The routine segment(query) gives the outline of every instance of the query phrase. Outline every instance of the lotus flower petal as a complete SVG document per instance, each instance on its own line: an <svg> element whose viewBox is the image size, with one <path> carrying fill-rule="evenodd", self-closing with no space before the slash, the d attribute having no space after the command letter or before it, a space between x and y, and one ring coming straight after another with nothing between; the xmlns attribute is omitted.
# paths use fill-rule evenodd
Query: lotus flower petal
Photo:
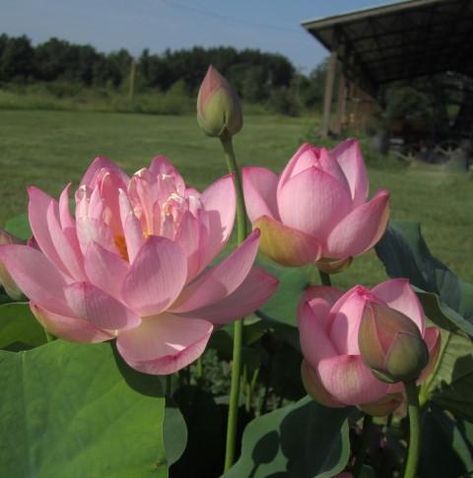
<svg viewBox="0 0 473 478"><path fill-rule="evenodd" d="M144 320L139 327L124 332L119 335L117 341L118 350L125 360L134 368L145 373L160 375L172 374L193 362L202 354L213 330L212 324L204 320L178 317L170 314L162 314L156 317Z"/></svg>
<svg viewBox="0 0 473 478"><path fill-rule="evenodd" d="M254 222L262 216L267 216L279 220L279 215L277 201L277 194L278 176L270 170L262 167L247 167L242 169L242 175L246 208L250 221Z"/></svg>
<svg viewBox="0 0 473 478"><path fill-rule="evenodd" d="M327 253L328 257L335 257L342 258L359 255L374 246L381 238L385 231L389 217L389 193L384 190L378 192L370 201L359 206L337 223L328 236L327 243Z"/></svg>

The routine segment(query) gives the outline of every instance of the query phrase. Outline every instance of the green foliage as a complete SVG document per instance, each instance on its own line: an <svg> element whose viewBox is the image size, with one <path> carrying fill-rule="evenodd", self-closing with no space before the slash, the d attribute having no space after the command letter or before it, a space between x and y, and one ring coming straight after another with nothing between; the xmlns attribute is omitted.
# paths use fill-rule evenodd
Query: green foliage
<svg viewBox="0 0 473 478"><path fill-rule="evenodd" d="M421 457L419 469L419 473L422 478L442 478L446 477L457 478L465 478L473 474L473 423L460 420L456 420L436 406L431 404L425 412L422 421L423 433Z"/></svg>
<svg viewBox="0 0 473 478"><path fill-rule="evenodd" d="M46 336L42 327L32 314L27 303L9 303L0 305L0 349L15 349L27 347L33 347L41 345L46 342Z"/></svg>
<svg viewBox="0 0 473 478"><path fill-rule="evenodd" d="M305 397L300 401L255 419L246 428L243 437L241 458L222 478L241 478L245 477L260 478L271 476L310 478L330 478L343 470L349 458L348 417L353 410L349 408L341 409L326 408Z"/></svg>
<svg viewBox="0 0 473 478"><path fill-rule="evenodd" d="M50 478L97 476L115 478L167 476L167 462L164 448L163 423L165 412L165 402L159 380L155 377L140 374L130 369L114 355L110 344L82 345L67 343L58 340L32 350L15 353L0 352L0 377L3 392L0 407L2 452L0 456L0 467L4 476Z"/></svg>
<svg viewBox="0 0 473 478"><path fill-rule="evenodd" d="M442 332L442 341L438 361L433 372L425 383L421 386L421 398L425 401L429 398L443 408L449 410L457 416L473 421L473 397L471 393L473 389L473 343L469 338L453 332Z"/></svg>

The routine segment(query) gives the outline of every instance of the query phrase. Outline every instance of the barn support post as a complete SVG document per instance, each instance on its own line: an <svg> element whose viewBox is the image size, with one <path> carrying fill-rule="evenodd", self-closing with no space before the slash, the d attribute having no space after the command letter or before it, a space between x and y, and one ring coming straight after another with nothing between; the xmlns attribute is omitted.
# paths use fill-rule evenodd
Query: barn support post
<svg viewBox="0 0 473 478"><path fill-rule="evenodd" d="M334 131L337 135L340 135L342 131L344 119L346 112L346 83L345 78L343 70L339 78L338 88L337 103L337 111L336 120L335 124Z"/></svg>
<svg viewBox="0 0 473 478"><path fill-rule="evenodd" d="M322 138L328 137L330 126L330 121L335 77L337 62L337 51L335 47L332 51L328 61L325 83L324 100L324 105L322 122L321 133Z"/></svg>

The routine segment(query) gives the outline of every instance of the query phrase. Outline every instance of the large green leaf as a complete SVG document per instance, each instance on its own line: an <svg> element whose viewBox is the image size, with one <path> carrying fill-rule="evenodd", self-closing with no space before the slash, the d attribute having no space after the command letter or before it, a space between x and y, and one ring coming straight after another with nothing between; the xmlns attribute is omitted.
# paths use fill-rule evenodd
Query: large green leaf
<svg viewBox="0 0 473 478"><path fill-rule="evenodd" d="M427 401L429 398L442 407L451 411L458 416L473 420L473 345L471 339L467 337L453 332L443 331L440 351L437 364L433 372L421 387L421 398L423 402Z"/></svg>
<svg viewBox="0 0 473 478"><path fill-rule="evenodd" d="M167 477L167 465L163 440L163 425L165 406L161 384L157 377L144 375L134 371L121 361L109 344L79 345L56 340L46 345L24 352L0 352L0 381L2 388L0 399L0 468L2 476L20 478L81 478L86 477L114 478Z"/></svg>
<svg viewBox="0 0 473 478"><path fill-rule="evenodd" d="M423 435L419 471L421 478L442 478L449 477L456 478L473 476L473 424L460 420L456 420L434 405L430 405L423 415L422 424L422 431Z"/></svg>
<svg viewBox="0 0 473 478"><path fill-rule="evenodd" d="M0 349L22 346L23 345L30 347L38 346L46 342L46 335L42 327L32 314L27 303L9 303L0 305Z"/></svg>
<svg viewBox="0 0 473 478"><path fill-rule="evenodd" d="M452 327L458 328L473 336L473 285L460 279L444 264L431 254L421 234L419 223L404 221L400 222L392 221L383 238L376 247L376 251L386 268L388 275L392 277L408 277L412 284L424 291L434 293L439 295L442 303L460 314L466 320L462 321L451 318L449 314L444 315L446 319L451 321Z"/></svg>
<svg viewBox="0 0 473 478"><path fill-rule="evenodd" d="M297 306L303 291L309 284L308 270L305 268L287 268L268 261L262 261L261 264L266 270L277 277L280 281L279 286L276 292L262 308L262 310L266 315L279 322L295 327L296 325L296 316ZM311 268L315 271L315 267Z"/></svg>
<svg viewBox="0 0 473 478"><path fill-rule="evenodd" d="M246 428L244 432L241 457L229 471L224 474L224 478L265 478L269 477L292 478L326 478L334 476L343 470L349 458L348 416L353 410L349 408L339 409L325 408L306 397L296 403L254 419Z"/></svg>
<svg viewBox="0 0 473 478"><path fill-rule="evenodd" d="M426 316L436 325L446 330L455 331L462 330L472 336L473 336L473 323L467 320L441 300L437 294L420 290L420 289L415 288L416 293L422 304Z"/></svg>

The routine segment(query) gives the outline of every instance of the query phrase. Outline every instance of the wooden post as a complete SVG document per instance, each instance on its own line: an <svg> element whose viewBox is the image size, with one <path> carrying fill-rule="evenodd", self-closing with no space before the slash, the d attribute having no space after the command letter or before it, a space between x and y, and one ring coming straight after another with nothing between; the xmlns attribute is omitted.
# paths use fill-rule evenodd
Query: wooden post
<svg viewBox="0 0 473 478"><path fill-rule="evenodd" d="M340 135L342 131L342 128L346 110L346 86L345 77L342 71L339 78L338 88L337 107L337 113L335 126L333 131L338 135Z"/></svg>
<svg viewBox="0 0 473 478"><path fill-rule="evenodd" d="M334 84L336 70L337 60L337 52L335 48L331 53L329 59L327 68L325 84L324 101L324 106L322 122L321 135L324 139L328 136L330 125L331 108L332 104Z"/></svg>

